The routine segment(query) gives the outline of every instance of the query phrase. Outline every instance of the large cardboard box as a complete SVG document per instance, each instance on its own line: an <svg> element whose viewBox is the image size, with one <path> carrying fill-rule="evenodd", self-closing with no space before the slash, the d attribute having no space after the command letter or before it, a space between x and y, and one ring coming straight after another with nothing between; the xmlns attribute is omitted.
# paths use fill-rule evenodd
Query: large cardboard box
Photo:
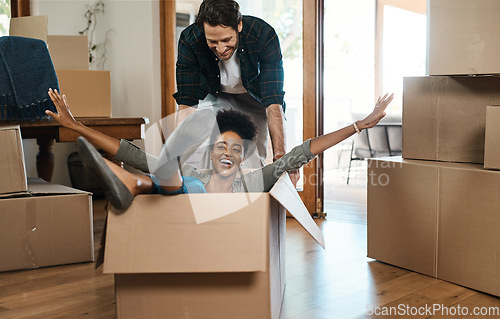
<svg viewBox="0 0 500 319"><path fill-rule="evenodd" d="M111 94L110 71L78 70L65 70L57 69L56 71L59 82L60 91L67 96L70 109L74 117L111 117Z"/></svg>
<svg viewBox="0 0 500 319"><path fill-rule="evenodd" d="M500 104L500 77L483 76L479 77L463 77L428 76L424 77L404 77L403 110L403 158L470 163L484 163L484 149L486 106Z"/></svg>
<svg viewBox="0 0 500 319"><path fill-rule="evenodd" d="M438 216L438 278L491 294L500 296L500 235L500 172L484 170L480 164L472 168L451 168L441 169L439 181L440 193L440 202Z"/></svg>
<svg viewBox="0 0 500 319"><path fill-rule="evenodd" d="M252 318L279 318L285 286L285 206L311 235L324 247L324 238L302 203L286 173L268 193L196 194L187 194L175 196L142 195L136 197L131 207L122 214L112 211L108 214L103 273L115 274L116 310L118 318Z"/></svg>
<svg viewBox="0 0 500 319"><path fill-rule="evenodd" d="M51 184L38 179L29 182L29 192L4 195L0 196L0 271L37 268L47 266L92 261L94 260L93 249L93 227L91 194L64 186Z"/></svg>
<svg viewBox="0 0 500 319"><path fill-rule="evenodd" d="M436 181L438 175L437 167L430 165L417 165L408 161L386 160L374 160L368 159L367 219L368 257L430 276L436 277L436 247L437 235L436 230L437 226L436 211L438 196Z"/></svg>
<svg viewBox="0 0 500 319"><path fill-rule="evenodd" d="M368 256L391 264L488 293L500 296L500 212L500 172L484 170L482 165L474 164L404 160L400 158L369 159L368 208Z"/></svg>
<svg viewBox="0 0 500 319"><path fill-rule="evenodd" d="M497 16L500 11L500 2L496 0L430 0L428 6L428 75L496 74L500 73L500 21Z"/></svg>
<svg viewBox="0 0 500 319"><path fill-rule="evenodd" d="M485 152L484 167L488 169L493 169L500 170L500 106L488 106L486 112L486 118L485 141Z"/></svg>
<svg viewBox="0 0 500 319"><path fill-rule="evenodd" d="M44 15L40 16L30 16L14 18L10 19L9 36L17 36L31 38L39 39L47 42L48 24L48 16Z"/></svg>
<svg viewBox="0 0 500 319"><path fill-rule="evenodd" d="M89 51L88 36L84 35L75 36L63 35L50 35L47 37L48 47L52 60L55 69L70 70L89 70Z"/></svg>
<svg viewBox="0 0 500 319"><path fill-rule="evenodd" d="M17 124L16 126L0 126L0 144L3 150L0 154L0 193L7 193L27 191L27 183L22 140L21 135L20 128Z"/></svg>

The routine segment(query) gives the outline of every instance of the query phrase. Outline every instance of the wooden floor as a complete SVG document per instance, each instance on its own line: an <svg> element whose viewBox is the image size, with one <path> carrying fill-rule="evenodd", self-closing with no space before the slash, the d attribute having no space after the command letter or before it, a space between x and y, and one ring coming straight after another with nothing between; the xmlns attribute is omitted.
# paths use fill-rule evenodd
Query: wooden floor
<svg viewBox="0 0 500 319"><path fill-rule="evenodd" d="M374 307L421 307L437 305L467 307L471 313L474 307L500 307L500 299L439 280L375 261L366 257L366 223L362 222L362 210L354 221L346 221L344 217L336 218L337 214L329 214L330 218L326 220L317 220L326 238L326 250L315 243L293 219L287 219L286 266L286 276L287 280L284 303L282 309L281 319L384 318L499 318L500 316L440 316L441 312L419 316L369 316L368 311ZM31 270L0 273L0 318L115 318L113 277L94 270L93 262ZM102 201L95 203L95 235L97 244L102 230L103 217ZM333 204L336 210L342 211L341 205L349 205L346 209L354 211L363 205L352 205L340 200L336 206L333 199Z"/></svg>

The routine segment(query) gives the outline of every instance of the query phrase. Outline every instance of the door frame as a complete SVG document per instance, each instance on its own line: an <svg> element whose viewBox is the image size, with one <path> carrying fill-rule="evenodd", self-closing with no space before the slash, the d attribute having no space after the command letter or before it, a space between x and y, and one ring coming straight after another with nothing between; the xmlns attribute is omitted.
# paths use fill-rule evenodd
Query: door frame
<svg viewBox="0 0 500 319"><path fill-rule="evenodd" d="M303 136L304 140L318 136L323 134L323 44L323 0L303 0L303 92ZM316 159L305 165L303 170L304 186L303 191L299 193L308 211L314 216L322 212L323 194L323 154L320 154Z"/></svg>

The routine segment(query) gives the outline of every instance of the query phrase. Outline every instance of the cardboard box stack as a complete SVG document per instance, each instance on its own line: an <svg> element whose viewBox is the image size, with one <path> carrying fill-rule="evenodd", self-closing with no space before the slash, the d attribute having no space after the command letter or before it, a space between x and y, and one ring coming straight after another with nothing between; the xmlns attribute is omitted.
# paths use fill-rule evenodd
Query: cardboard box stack
<svg viewBox="0 0 500 319"><path fill-rule="evenodd" d="M31 16L29 17L14 18L10 20L10 31L9 35L35 38L44 40L47 44L58 79L61 92L67 95L71 113L76 117L111 117L111 94L110 71L105 71L89 70L89 59L88 36L82 36L52 35L47 35L48 25L48 16Z"/></svg>
<svg viewBox="0 0 500 319"><path fill-rule="evenodd" d="M403 101L403 158L369 159L368 186L368 256L381 261L495 295L500 296L500 172L486 168L499 169L500 107L493 105L500 105L500 65L498 57L500 41L500 29L493 27L499 22L495 14L500 9L500 2L493 0L429 0L428 5L428 63L429 76L405 78Z"/></svg>
<svg viewBox="0 0 500 319"><path fill-rule="evenodd" d="M115 275L116 313L118 318L263 318L279 318L285 287L285 209L287 209L317 242L324 246L324 240L318 227L312 219L290 181L288 174L284 174L269 193L189 194L171 196L138 195L124 215L112 210L108 213L103 273Z"/></svg>
<svg viewBox="0 0 500 319"><path fill-rule="evenodd" d="M1 178L0 189L0 194L13 193L27 191L26 169L23 154L23 146L21 137L20 126L0 126L0 144L6 151L0 153L0 174Z"/></svg>
<svg viewBox="0 0 500 319"><path fill-rule="evenodd" d="M41 180L28 180L26 176L23 150L21 140L21 135L19 126L12 127L0 127L0 139L3 150L0 160L0 170L1 174L0 187L0 271L37 268L47 266L90 261L94 260L93 251L92 194L63 186L47 183Z"/></svg>

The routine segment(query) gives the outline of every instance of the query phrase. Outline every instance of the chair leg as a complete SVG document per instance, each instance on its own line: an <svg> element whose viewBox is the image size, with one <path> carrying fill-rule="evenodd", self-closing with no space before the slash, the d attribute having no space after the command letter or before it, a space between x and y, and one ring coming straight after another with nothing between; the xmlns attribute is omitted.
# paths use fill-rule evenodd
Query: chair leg
<svg viewBox="0 0 500 319"><path fill-rule="evenodd" d="M351 166L353 158L354 145L354 141L353 140L350 154L350 158L348 168L347 185L349 184L350 174Z"/></svg>

